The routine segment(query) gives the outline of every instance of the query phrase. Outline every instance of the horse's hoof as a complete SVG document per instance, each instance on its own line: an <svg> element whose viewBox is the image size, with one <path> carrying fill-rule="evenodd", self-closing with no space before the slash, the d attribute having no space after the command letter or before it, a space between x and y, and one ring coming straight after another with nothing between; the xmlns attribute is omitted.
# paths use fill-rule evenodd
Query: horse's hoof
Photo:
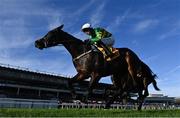
<svg viewBox="0 0 180 118"><path fill-rule="evenodd" d="M110 105L108 104L106 104L104 108L105 109L110 109Z"/></svg>
<svg viewBox="0 0 180 118"><path fill-rule="evenodd" d="M83 97L81 101L86 104L88 103L88 101L87 97Z"/></svg>
<svg viewBox="0 0 180 118"><path fill-rule="evenodd" d="M137 110L140 111L141 111L141 108L139 106Z"/></svg>
<svg viewBox="0 0 180 118"><path fill-rule="evenodd" d="M77 97L76 93L75 95L74 93L72 96L72 99L76 99Z"/></svg>
<svg viewBox="0 0 180 118"><path fill-rule="evenodd" d="M110 109L110 107L106 107L105 105L104 109Z"/></svg>

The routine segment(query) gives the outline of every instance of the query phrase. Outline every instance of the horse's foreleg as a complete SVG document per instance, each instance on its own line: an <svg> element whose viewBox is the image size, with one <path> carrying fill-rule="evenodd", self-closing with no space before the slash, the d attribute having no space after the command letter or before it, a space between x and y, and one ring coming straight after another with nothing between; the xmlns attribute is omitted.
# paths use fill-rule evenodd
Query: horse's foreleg
<svg viewBox="0 0 180 118"><path fill-rule="evenodd" d="M91 98L91 96L93 92L93 90L97 85L101 77L97 74L99 73L92 73L91 78L89 84L88 92L86 96L86 101L90 96Z"/></svg>
<svg viewBox="0 0 180 118"><path fill-rule="evenodd" d="M111 77L112 85L111 85L106 88L105 89L104 96L105 100L107 96L108 97L111 93L111 91L113 91L118 90L118 86L116 85L116 81L114 79L115 76L112 75Z"/></svg>
<svg viewBox="0 0 180 118"><path fill-rule="evenodd" d="M123 90L119 89L113 92L115 93L111 96L113 97L108 99L110 100L107 100L105 105L105 109L109 109L111 104L113 103L118 96L121 96L122 92L122 91Z"/></svg>
<svg viewBox="0 0 180 118"><path fill-rule="evenodd" d="M83 80L88 78L88 76L84 74L80 73L77 73L73 78L69 80L68 85L71 92L72 97L75 98L76 98L76 93L73 87L73 83L75 83Z"/></svg>
<svg viewBox="0 0 180 118"><path fill-rule="evenodd" d="M117 91L118 89L116 86L112 85L108 86L110 87L105 88L104 94L103 97L105 99L111 95L112 91Z"/></svg>
<svg viewBox="0 0 180 118"><path fill-rule="evenodd" d="M73 83L75 83L76 82L79 75L79 73L77 73L73 78L68 81L68 86L70 90L71 94L73 98L76 98L76 95L75 91L73 87Z"/></svg>

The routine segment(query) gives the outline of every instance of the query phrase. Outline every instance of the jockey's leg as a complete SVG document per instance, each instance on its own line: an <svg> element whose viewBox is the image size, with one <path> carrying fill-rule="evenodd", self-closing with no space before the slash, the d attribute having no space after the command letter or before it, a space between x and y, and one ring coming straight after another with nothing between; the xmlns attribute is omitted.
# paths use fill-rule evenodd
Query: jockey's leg
<svg viewBox="0 0 180 118"><path fill-rule="evenodd" d="M101 46L102 46L105 51L107 55L108 56L112 56L113 54L111 50L108 48L111 47L114 45L114 41L115 42L113 37L107 37L109 38L104 38L99 41Z"/></svg>
<svg viewBox="0 0 180 118"><path fill-rule="evenodd" d="M101 48L102 47L104 50L107 56L111 56L112 54L112 52L107 45L105 45L102 41L98 41L98 46L99 44Z"/></svg>

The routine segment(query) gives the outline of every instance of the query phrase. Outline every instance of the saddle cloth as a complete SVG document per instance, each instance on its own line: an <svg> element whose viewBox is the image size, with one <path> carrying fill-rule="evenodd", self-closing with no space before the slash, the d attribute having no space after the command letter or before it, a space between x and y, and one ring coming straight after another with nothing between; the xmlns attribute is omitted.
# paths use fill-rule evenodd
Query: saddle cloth
<svg viewBox="0 0 180 118"><path fill-rule="evenodd" d="M111 61L115 59L120 56L119 50L115 48L111 47L108 48L112 51L113 54L112 57L108 57L105 52L104 48L100 47L98 47L98 49L101 53L102 52L103 55L105 60L107 61Z"/></svg>

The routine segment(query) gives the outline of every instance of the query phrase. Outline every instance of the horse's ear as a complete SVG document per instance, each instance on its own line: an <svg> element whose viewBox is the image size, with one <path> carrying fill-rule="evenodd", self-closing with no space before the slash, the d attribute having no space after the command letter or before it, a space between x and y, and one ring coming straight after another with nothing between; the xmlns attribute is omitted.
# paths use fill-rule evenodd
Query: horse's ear
<svg viewBox="0 0 180 118"><path fill-rule="evenodd" d="M64 26L64 24L63 24L57 28L59 29L60 31Z"/></svg>

